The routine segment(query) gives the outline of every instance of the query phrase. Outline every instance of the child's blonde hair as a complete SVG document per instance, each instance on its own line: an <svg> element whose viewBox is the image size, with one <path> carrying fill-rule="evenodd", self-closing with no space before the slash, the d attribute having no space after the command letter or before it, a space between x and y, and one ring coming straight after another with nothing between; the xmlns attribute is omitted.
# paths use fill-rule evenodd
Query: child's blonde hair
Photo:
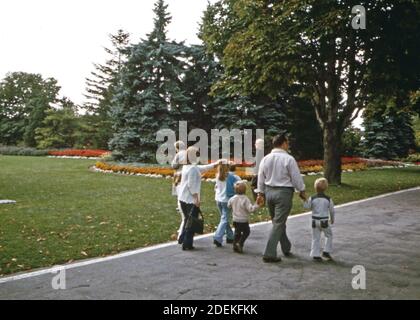
<svg viewBox="0 0 420 320"><path fill-rule="evenodd" d="M247 185L248 184L244 181L239 181L234 184L235 193L241 195L246 193Z"/></svg>
<svg viewBox="0 0 420 320"><path fill-rule="evenodd" d="M229 164L222 164L224 163L217 165L217 179L221 181L225 181L227 178L229 171Z"/></svg>
<svg viewBox="0 0 420 320"><path fill-rule="evenodd" d="M328 180L324 178L320 178L316 180L314 184L314 187L317 193L326 191L326 190L328 187Z"/></svg>

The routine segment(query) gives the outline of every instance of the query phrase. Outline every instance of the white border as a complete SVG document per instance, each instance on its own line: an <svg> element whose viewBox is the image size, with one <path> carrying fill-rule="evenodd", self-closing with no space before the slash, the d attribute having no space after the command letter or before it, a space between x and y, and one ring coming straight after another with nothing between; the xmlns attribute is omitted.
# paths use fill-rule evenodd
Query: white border
<svg viewBox="0 0 420 320"><path fill-rule="evenodd" d="M64 265L60 265L27 273L18 274L18 275L0 278L0 284L24 279L38 276L46 274L55 273L59 270L67 270L109 261L152 251L178 245L178 242L171 242L125 252L110 256L101 258L96 258ZM373 197L355 201L336 206L336 208L341 208L365 202L411 191L420 190L420 186L412 188L389 193L388 193ZM310 215L312 212L306 212L304 213L291 216L288 219L292 219L304 216ZM253 228L271 223L270 221L257 223L253 224L250 227ZM194 237L196 240L210 237L214 235L214 233Z"/></svg>

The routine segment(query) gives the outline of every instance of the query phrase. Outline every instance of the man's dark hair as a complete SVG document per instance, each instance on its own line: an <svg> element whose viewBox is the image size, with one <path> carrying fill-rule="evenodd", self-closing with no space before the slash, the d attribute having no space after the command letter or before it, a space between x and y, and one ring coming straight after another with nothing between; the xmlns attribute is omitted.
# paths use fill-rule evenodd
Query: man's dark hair
<svg viewBox="0 0 420 320"><path fill-rule="evenodd" d="M273 147L280 147L284 142L288 140L288 136L286 132L283 132L273 137L272 141Z"/></svg>

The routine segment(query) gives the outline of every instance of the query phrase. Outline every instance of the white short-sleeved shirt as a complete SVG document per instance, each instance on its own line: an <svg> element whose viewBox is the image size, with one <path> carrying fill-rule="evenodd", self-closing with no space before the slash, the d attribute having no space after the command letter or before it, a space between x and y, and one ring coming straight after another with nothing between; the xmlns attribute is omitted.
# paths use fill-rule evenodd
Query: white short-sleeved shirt
<svg viewBox="0 0 420 320"><path fill-rule="evenodd" d="M227 203L229 199L228 198L226 191L227 183L227 179L224 181L222 181L218 179L216 179L215 190L215 201L219 202L223 202Z"/></svg>

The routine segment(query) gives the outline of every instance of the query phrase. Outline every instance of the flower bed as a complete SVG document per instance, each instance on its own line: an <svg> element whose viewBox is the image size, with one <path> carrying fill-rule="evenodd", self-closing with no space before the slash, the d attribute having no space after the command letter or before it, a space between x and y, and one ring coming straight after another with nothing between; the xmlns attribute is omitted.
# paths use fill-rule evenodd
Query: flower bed
<svg viewBox="0 0 420 320"><path fill-rule="evenodd" d="M104 162L96 162L95 168L99 170L104 172L137 175L153 176L164 177L169 177L173 176L174 171L172 168L158 167L142 167L126 166L109 164Z"/></svg>
<svg viewBox="0 0 420 320"><path fill-rule="evenodd" d="M160 178L164 177L168 178L173 176L174 170L169 167L139 167L127 165L116 165L103 162L97 162L94 168L94 170L101 172L145 176ZM402 166L402 163L389 161L364 159L360 158L343 158L342 168L343 172L350 172L364 170L371 167L379 168L384 167ZM311 175L322 174L323 170L323 160L308 160L306 161L299 161L298 164L302 174L307 175ZM253 173L253 169L248 166L239 166L236 171L236 174L241 178L245 180L251 180ZM203 174L203 179L210 180L214 180L216 173L216 169L212 169Z"/></svg>
<svg viewBox="0 0 420 320"><path fill-rule="evenodd" d="M48 152L49 156L62 157L72 157L91 158L98 158L110 153L109 151L105 150L80 149L68 149L64 150L53 150Z"/></svg>

